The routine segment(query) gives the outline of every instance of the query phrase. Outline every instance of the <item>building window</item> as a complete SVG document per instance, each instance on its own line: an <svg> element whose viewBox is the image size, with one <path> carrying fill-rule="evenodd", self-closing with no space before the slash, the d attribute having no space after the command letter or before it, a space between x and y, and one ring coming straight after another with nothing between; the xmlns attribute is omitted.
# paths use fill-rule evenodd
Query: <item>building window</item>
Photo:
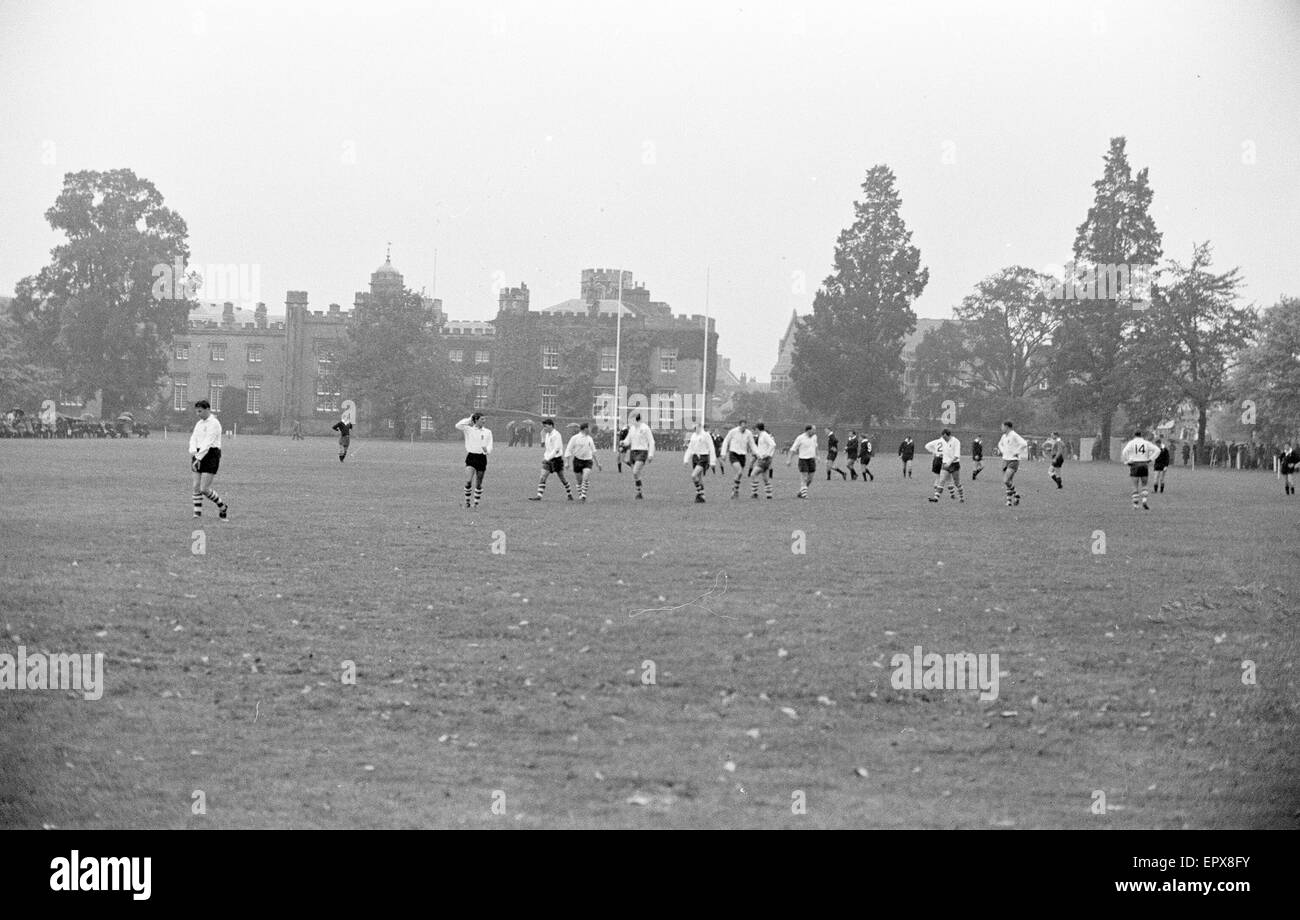
<svg viewBox="0 0 1300 920"><path fill-rule="evenodd" d="M449 353L449 361L453 363L459 363L463 362L464 354L464 349L452 349Z"/></svg>
<svg viewBox="0 0 1300 920"><path fill-rule="evenodd" d="M222 392L224 388L226 379L224 375L214 375L208 377L208 399L212 412L216 413L221 411L221 404Z"/></svg>
<svg viewBox="0 0 1300 920"><path fill-rule="evenodd" d="M475 350L475 364L485 364L489 363L490 352L486 350Z"/></svg>
<svg viewBox="0 0 1300 920"><path fill-rule="evenodd" d="M616 346L602 346L601 350L599 371L604 372L613 372L617 370L616 357Z"/></svg>
<svg viewBox="0 0 1300 920"><path fill-rule="evenodd" d="M1049 387L1049 379L1045 378L1039 382L1038 387L1041 390L1047 390Z"/></svg>
<svg viewBox="0 0 1300 920"><path fill-rule="evenodd" d="M250 377L245 379L245 387L247 396L246 413L252 415L260 414L260 396L262 385L262 378L258 377L254 378Z"/></svg>
<svg viewBox="0 0 1300 920"><path fill-rule="evenodd" d="M666 349L660 351L660 371L666 373L675 373L677 369L677 352L674 348L670 350Z"/></svg>
<svg viewBox="0 0 1300 920"><path fill-rule="evenodd" d="M173 378L173 410L184 410L188 408L188 376L182 376Z"/></svg>
<svg viewBox="0 0 1300 920"><path fill-rule="evenodd" d="M174 345L175 351L175 360L188 360L190 356L190 345L187 341L183 343L179 342Z"/></svg>
<svg viewBox="0 0 1300 920"><path fill-rule="evenodd" d="M677 409L682 403L680 394L675 392L652 394L652 416L658 418L657 428L672 429L677 427Z"/></svg>
<svg viewBox="0 0 1300 920"><path fill-rule="evenodd" d="M545 370L559 370L559 350L558 345L548 344L543 346L542 367Z"/></svg>
<svg viewBox="0 0 1300 920"><path fill-rule="evenodd" d="M917 381L917 375L915 369L910 366L905 369L904 380L905 385L910 387L916 385Z"/></svg>
<svg viewBox="0 0 1300 920"><path fill-rule="evenodd" d="M80 398L75 395L61 392L59 398L59 405L67 407L74 407L82 405Z"/></svg>
<svg viewBox="0 0 1300 920"><path fill-rule="evenodd" d="M327 375L317 376L316 387L316 412L334 413L339 411L341 393L336 378Z"/></svg>
<svg viewBox="0 0 1300 920"><path fill-rule="evenodd" d="M481 409L486 407L488 403L488 394L490 379L489 375L477 375L473 377L473 408L477 409Z"/></svg>
<svg viewBox="0 0 1300 920"><path fill-rule="evenodd" d="M434 430L434 420L433 416L427 414L420 417L419 423L421 432L430 432Z"/></svg>
<svg viewBox="0 0 1300 920"><path fill-rule="evenodd" d="M265 346L261 345L249 345L247 351L247 357L248 363L262 363L264 360L264 352Z"/></svg>
<svg viewBox="0 0 1300 920"><path fill-rule="evenodd" d="M594 387L593 392L593 406L591 414L594 421L612 423L617 415L615 405L615 391L613 387Z"/></svg>
<svg viewBox="0 0 1300 920"><path fill-rule="evenodd" d="M219 344L215 343L210 346L211 350L211 361L216 362L224 362L226 359L226 352L227 346L223 343Z"/></svg>
<svg viewBox="0 0 1300 920"><path fill-rule="evenodd" d="M317 351L317 374L322 377L327 377L332 375L335 361L335 356L333 350L321 349Z"/></svg>
<svg viewBox="0 0 1300 920"><path fill-rule="evenodd" d="M540 414L544 416L551 417L556 415L558 391L558 387L554 386L543 386L541 389L541 397Z"/></svg>
<svg viewBox="0 0 1300 920"><path fill-rule="evenodd" d="M391 430L395 428L395 421L390 418L386 420L386 427Z"/></svg>

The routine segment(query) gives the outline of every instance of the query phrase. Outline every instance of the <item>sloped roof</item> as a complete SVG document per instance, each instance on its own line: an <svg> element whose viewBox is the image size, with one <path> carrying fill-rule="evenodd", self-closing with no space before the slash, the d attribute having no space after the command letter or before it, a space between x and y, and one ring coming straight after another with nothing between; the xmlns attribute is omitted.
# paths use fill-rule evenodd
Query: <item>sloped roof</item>
<svg viewBox="0 0 1300 920"><path fill-rule="evenodd" d="M543 309L539 312L551 313L572 312L585 314L589 312L589 302L578 298L573 298ZM616 316L620 305L618 299L603 299L598 302L600 315ZM624 316L635 316L635 312L624 303L622 307Z"/></svg>

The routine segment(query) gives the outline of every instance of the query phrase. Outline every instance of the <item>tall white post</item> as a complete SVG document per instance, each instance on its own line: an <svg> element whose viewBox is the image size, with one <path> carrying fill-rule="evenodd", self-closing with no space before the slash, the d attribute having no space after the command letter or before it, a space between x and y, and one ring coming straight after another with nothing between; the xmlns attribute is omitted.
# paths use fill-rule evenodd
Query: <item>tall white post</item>
<svg viewBox="0 0 1300 920"><path fill-rule="evenodd" d="M706 266L706 293L704 323L704 336L703 369L701 387L701 421L707 423L707 379L709 336L708 331L709 309L710 279L710 269Z"/></svg>
<svg viewBox="0 0 1300 920"><path fill-rule="evenodd" d="M622 417L622 408L620 404L620 390L619 386L621 362L621 319L623 310L622 305L622 277L623 271L620 267L618 271L618 302L616 318L616 358L614 403L615 407L615 437L622 426L617 423Z"/></svg>

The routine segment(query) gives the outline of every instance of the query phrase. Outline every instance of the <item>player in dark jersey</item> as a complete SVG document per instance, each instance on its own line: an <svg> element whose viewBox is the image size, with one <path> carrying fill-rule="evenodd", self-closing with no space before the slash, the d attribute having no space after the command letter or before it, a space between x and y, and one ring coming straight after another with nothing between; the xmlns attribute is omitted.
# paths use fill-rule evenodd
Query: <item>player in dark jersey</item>
<svg viewBox="0 0 1300 920"><path fill-rule="evenodd" d="M1154 479L1152 488L1154 492L1161 493L1165 492L1165 481L1166 469L1171 465L1172 457L1168 446L1162 438L1157 438L1156 443L1159 450L1153 462Z"/></svg>
<svg viewBox="0 0 1300 920"><path fill-rule="evenodd" d="M856 468L859 452L859 438L856 430L851 430L850 434L845 443L845 451L847 462L848 471L852 479L856 481L859 477Z"/></svg>
<svg viewBox="0 0 1300 920"><path fill-rule="evenodd" d="M621 473L624 463L627 459L628 453L626 442L630 428L625 426L617 431L615 446L617 462L617 471Z"/></svg>
<svg viewBox="0 0 1300 920"><path fill-rule="evenodd" d="M868 481L874 481L874 477L869 468L870 463L874 455L874 449L871 436L867 434L860 439L859 448L859 459L862 464L862 479L864 483Z"/></svg>
<svg viewBox="0 0 1300 920"><path fill-rule="evenodd" d="M914 458L915 450L914 440L908 435L900 444L898 450L898 454L902 462L903 474L904 478L911 478L911 465Z"/></svg>
<svg viewBox="0 0 1300 920"><path fill-rule="evenodd" d="M1300 450L1288 443L1284 445L1280 458L1279 470L1284 482L1284 494L1295 495L1296 493L1293 476L1300 467Z"/></svg>
<svg viewBox="0 0 1300 920"><path fill-rule="evenodd" d="M333 425L331 430L339 431L339 458L340 462L344 461L347 454L350 443L350 433L353 427L352 423L341 420Z"/></svg>
<svg viewBox="0 0 1300 920"><path fill-rule="evenodd" d="M834 464L839 454L839 440L835 435L833 429L827 428L827 473L826 480L830 481L832 472L837 472L841 475L843 480L847 481L848 477L845 471Z"/></svg>
<svg viewBox="0 0 1300 920"><path fill-rule="evenodd" d="M982 458L983 456L983 443L978 435L973 438L971 446L971 455L973 463L973 467L970 481L974 482L983 468Z"/></svg>

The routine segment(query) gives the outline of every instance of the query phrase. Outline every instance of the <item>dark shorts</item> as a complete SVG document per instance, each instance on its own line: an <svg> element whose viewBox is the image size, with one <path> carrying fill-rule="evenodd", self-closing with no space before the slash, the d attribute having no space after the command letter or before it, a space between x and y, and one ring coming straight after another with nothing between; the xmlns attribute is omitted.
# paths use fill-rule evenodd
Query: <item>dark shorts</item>
<svg viewBox="0 0 1300 920"><path fill-rule="evenodd" d="M960 461L955 461L946 468L949 473L956 474L960 469Z"/></svg>
<svg viewBox="0 0 1300 920"><path fill-rule="evenodd" d="M1008 471L1014 472L1018 470L1019 462L1018 458L1013 460L1004 460L1002 468L1004 472Z"/></svg>
<svg viewBox="0 0 1300 920"><path fill-rule="evenodd" d="M860 454L859 457L860 462L864 465L869 465L872 459L873 455L871 454Z"/></svg>
<svg viewBox="0 0 1300 920"><path fill-rule="evenodd" d="M932 473L936 474L936 475L940 473L942 469L942 457L935 455L932 460Z"/></svg>
<svg viewBox="0 0 1300 920"><path fill-rule="evenodd" d="M630 450L630 460L632 463L641 462L648 462L648 450Z"/></svg>
<svg viewBox="0 0 1300 920"><path fill-rule="evenodd" d="M1287 463L1282 463L1280 466L1280 474L1284 476L1292 475L1295 471L1295 466Z"/></svg>
<svg viewBox="0 0 1300 920"><path fill-rule="evenodd" d="M465 463L465 465L479 472L485 472L487 465L487 455L480 453L467 453Z"/></svg>
<svg viewBox="0 0 1300 920"><path fill-rule="evenodd" d="M349 446L350 442L350 436L340 436L339 441L339 445L344 447Z"/></svg>
<svg viewBox="0 0 1300 920"><path fill-rule="evenodd" d="M798 469L800 473L814 473L816 470L816 458L798 458Z"/></svg>
<svg viewBox="0 0 1300 920"><path fill-rule="evenodd" d="M1064 457L1059 455L1054 457L1051 464L1054 468L1059 468L1063 467Z"/></svg>
<svg viewBox="0 0 1300 920"><path fill-rule="evenodd" d="M752 472L762 473L766 471L770 468L772 457L760 457L755 459Z"/></svg>
<svg viewBox="0 0 1300 920"><path fill-rule="evenodd" d="M856 462L858 458L858 453L855 451L846 451L846 457L850 463Z"/></svg>
<svg viewBox="0 0 1300 920"><path fill-rule="evenodd" d="M564 468L564 460L562 456L549 459L544 459L542 462L543 471L549 473L562 473Z"/></svg>
<svg viewBox="0 0 1300 920"><path fill-rule="evenodd" d="M707 470L710 465L710 455L697 454L696 455L692 455L691 466L693 470L696 468L703 468Z"/></svg>
<svg viewBox="0 0 1300 920"><path fill-rule="evenodd" d="M1142 463L1129 463L1129 477L1138 479L1145 480L1149 477L1148 464L1144 462Z"/></svg>
<svg viewBox="0 0 1300 920"><path fill-rule="evenodd" d="M733 452L729 452L728 459L729 464L739 464L742 468L746 465L747 459L747 455Z"/></svg>
<svg viewBox="0 0 1300 920"><path fill-rule="evenodd" d="M199 473L217 474L221 458L221 449L214 447L209 449L200 461L198 469Z"/></svg>
<svg viewBox="0 0 1300 920"><path fill-rule="evenodd" d="M1162 472L1170 465L1166 462L1160 462L1158 461L1153 464L1153 468L1155 472Z"/></svg>
<svg viewBox="0 0 1300 920"><path fill-rule="evenodd" d="M589 459L587 460L580 459L575 457L572 462L573 464L573 471L575 475L580 477L583 471L592 468L594 461Z"/></svg>
<svg viewBox="0 0 1300 920"><path fill-rule="evenodd" d="M838 450L828 450L827 454L827 458L828 462L833 462L838 455Z"/></svg>

